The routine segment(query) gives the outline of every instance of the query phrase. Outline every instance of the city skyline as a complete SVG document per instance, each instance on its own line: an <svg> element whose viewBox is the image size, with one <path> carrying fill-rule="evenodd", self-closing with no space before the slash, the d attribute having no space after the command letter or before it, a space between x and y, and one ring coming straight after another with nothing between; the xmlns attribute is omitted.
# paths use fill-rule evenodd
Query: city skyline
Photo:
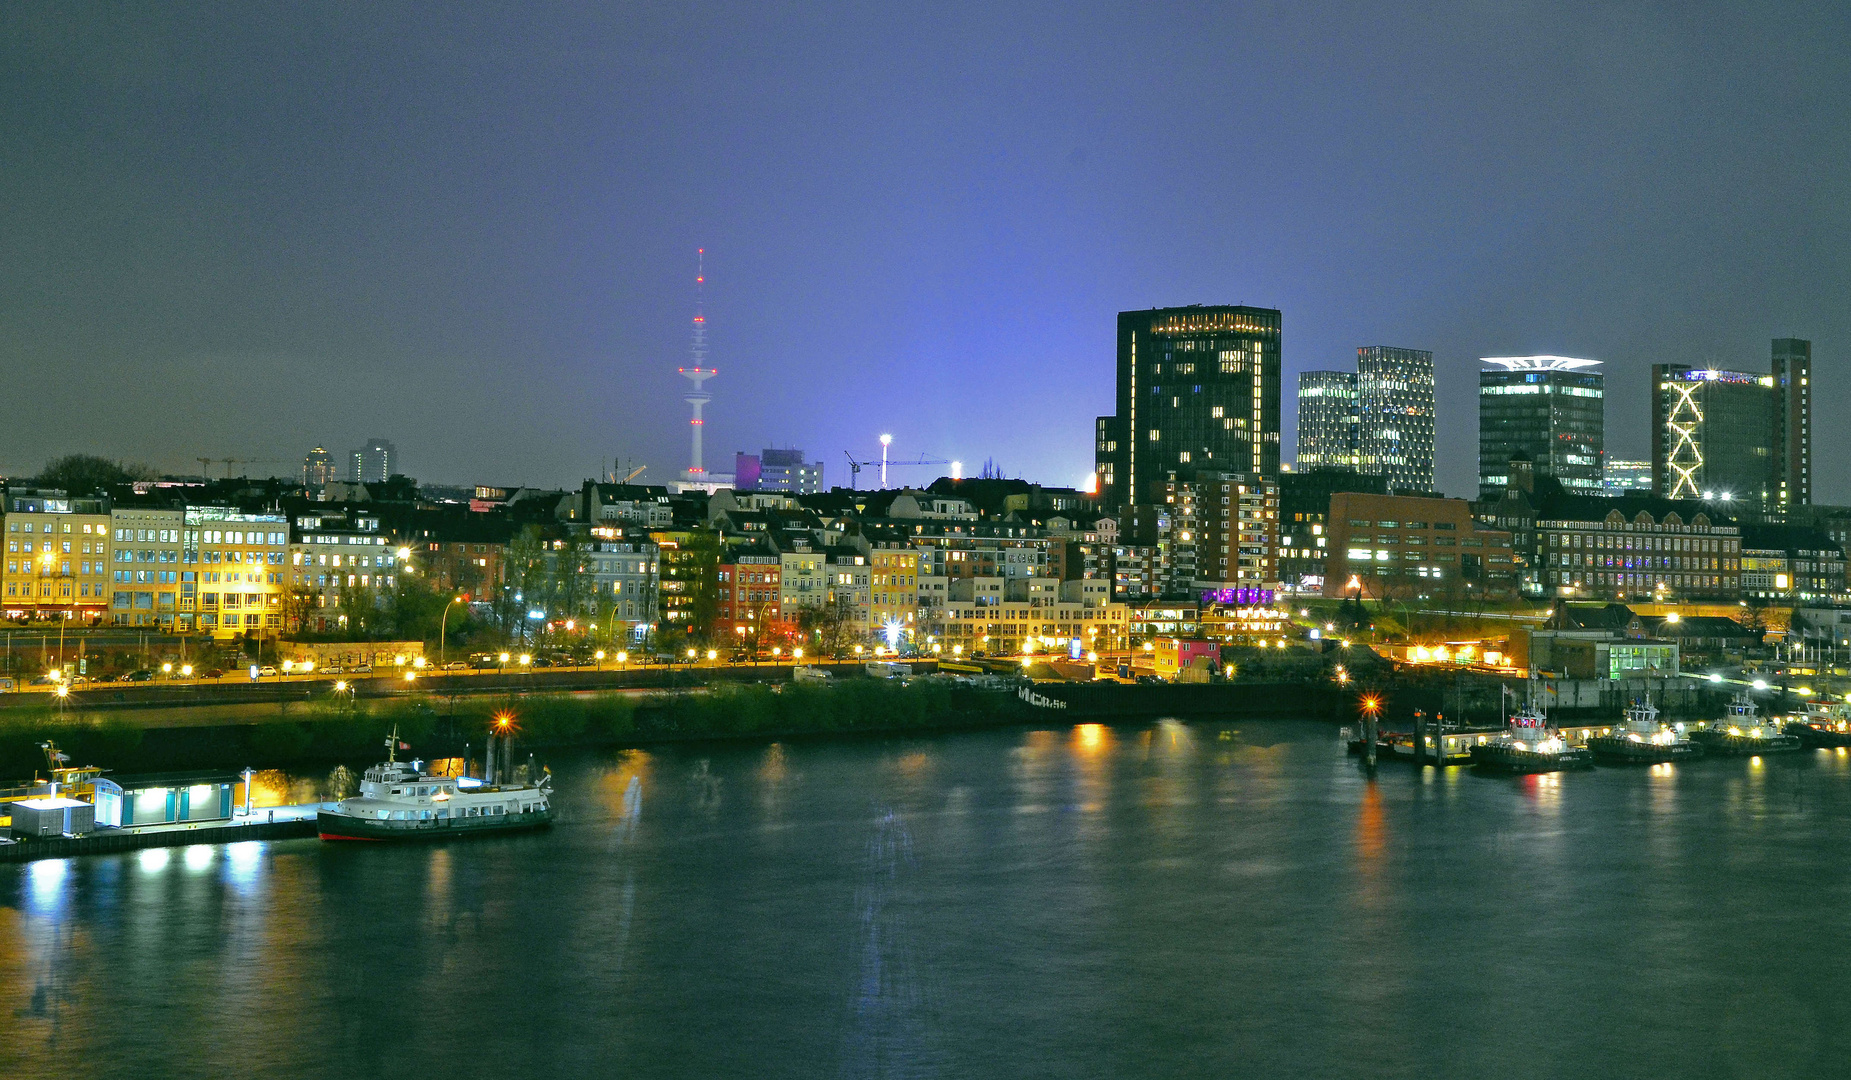
<svg viewBox="0 0 1851 1080"><path fill-rule="evenodd" d="M1284 312L1283 378L1344 363L1358 342L1394 342L1435 354L1438 488L1465 495L1474 483L1476 357L1550 352L1605 360L1617 454L1647 458L1651 363L1750 367L1774 336L1811 339L1822 386L1842 378L1848 269L1831 256L1848 183L1846 123L1807 106L1851 73L1821 12L1691 8L1582 22L1517 8L1461 18L1274 13L1245 20L1241 32L1308 43L1239 60L1185 47L1215 23L1158 14L1115 69L1173 73L1124 84L1093 56L1115 19L1085 7L1019 71L995 60L1018 51L1028 25L971 10L923 24L894 11L802 24L763 12L742 38L702 11L653 12L616 23L573 8L526 35L496 16L443 34L378 11L322 28L287 10L233 12L215 23L156 16L115 29L56 8L22 14L4 66L5 117L29 153L0 182L12 230L0 361L43 397L0 441L0 469L19 476L61 453L89 450L179 473L198 457L295 458L318 443L340 451L384 430L406 448L405 470L432 482L565 483L622 458L669 479L686 465L687 266L705 247L714 392L706 443L714 456L792 441L824 460L876 457L879 433L894 434L893 456L997 461L1010 474L1074 485L1089 471L1091 418L1108 412L1114 313L1146 307L1235 302ZM1418 90L1356 82L1384 52L1430 73ZM1813 500L1851 503L1851 468L1822 455ZM964 60L922 68L896 42L945 46L984 38ZM850 100L810 72L846 54L868 90ZM1163 130L1199 130L1205 152L1162 167ZM792 50L790 65L754 64L744 38ZM1818 443L1851 437L1851 419L1820 411ZM1012 394L967 395L965 384L1003 371ZM137 424L149 386L163 393L164 425ZM478 71L446 62L454 49L495 57ZM1265 171L1245 167L1255 140L1275 148ZM1405 163L1358 177L1348 163L1367 158ZM1780 171L1760 169L1768 145L1784 147ZM382 72L376 81L329 77L351 68Z"/></svg>

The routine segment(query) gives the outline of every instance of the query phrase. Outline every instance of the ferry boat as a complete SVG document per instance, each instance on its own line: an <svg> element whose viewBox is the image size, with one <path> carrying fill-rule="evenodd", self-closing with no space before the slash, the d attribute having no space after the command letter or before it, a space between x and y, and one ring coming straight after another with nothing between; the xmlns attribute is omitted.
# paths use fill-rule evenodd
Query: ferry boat
<svg viewBox="0 0 1851 1080"><path fill-rule="evenodd" d="M1651 764L1702 757L1704 748L1673 728L1661 722L1648 694L1642 702L1635 700L1626 713L1626 719L1608 733L1588 738L1587 745L1597 760L1622 764Z"/></svg>
<svg viewBox="0 0 1851 1080"><path fill-rule="evenodd" d="M1787 718L1782 728L1783 733L1797 737L1803 746L1810 748L1839 748L1851 746L1851 719L1847 718L1844 706L1821 701L1807 702L1805 712Z"/></svg>
<svg viewBox="0 0 1851 1080"><path fill-rule="evenodd" d="M438 839L543 828L552 823L550 774L530 783L497 782L495 778L497 750L494 737L489 742L487 778L424 774L420 762L398 763L396 751L410 748L398 740L396 729L387 740L388 761L367 769L359 786L360 794L318 811L318 833L322 840L406 841ZM502 757L511 756L511 735L503 735ZM512 777L511 763L503 761L503 776Z"/></svg>
<svg viewBox="0 0 1851 1080"><path fill-rule="evenodd" d="M1759 717L1758 707L1745 691L1732 701L1724 718L1690 731L1690 739L1704 746L1707 753L1727 755L1757 755L1769 753L1797 751L1803 746L1798 735L1785 733L1772 720Z"/></svg>
<svg viewBox="0 0 1851 1080"><path fill-rule="evenodd" d="M1504 730L1471 748L1471 759L1474 766L1499 771L1530 774L1592 768L1592 753L1587 747L1569 745L1550 724L1532 683L1526 702L1510 717Z"/></svg>

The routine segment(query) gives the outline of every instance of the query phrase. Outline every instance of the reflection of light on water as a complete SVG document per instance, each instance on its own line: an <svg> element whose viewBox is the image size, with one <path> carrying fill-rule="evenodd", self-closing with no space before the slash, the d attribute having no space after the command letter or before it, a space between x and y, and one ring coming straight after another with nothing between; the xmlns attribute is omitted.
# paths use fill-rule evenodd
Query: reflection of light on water
<svg viewBox="0 0 1851 1080"><path fill-rule="evenodd" d="M241 892L248 892L256 883L261 866L263 845L261 841L246 841L226 845L226 879Z"/></svg>
<svg viewBox="0 0 1851 1080"><path fill-rule="evenodd" d="M1518 781L1520 788L1538 810L1559 811L1562 779L1559 773L1527 774Z"/></svg>
<svg viewBox="0 0 1851 1080"><path fill-rule="evenodd" d="M214 849L208 845L191 845L186 848L183 856L184 864L189 871L196 872L203 871L209 867L214 855Z"/></svg>
<svg viewBox="0 0 1851 1080"><path fill-rule="evenodd" d="M154 873L165 869L170 859L171 851L167 848L148 848L140 852L137 858L138 864L143 872Z"/></svg>
<svg viewBox="0 0 1851 1080"><path fill-rule="evenodd" d="M39 914L53 914L63 907L64 887L69 869L69 860L61 859L36 860L27 864L28 892L33 910Z"/></svg>
<svg viewBox="0 0 1851 1080"><path fill-rule="evenodd" d="M1075 725L1073 740L1075 747L1085 756L1094 756L1109 748L1109 730L1103 724L1093 723Z"/></svg>

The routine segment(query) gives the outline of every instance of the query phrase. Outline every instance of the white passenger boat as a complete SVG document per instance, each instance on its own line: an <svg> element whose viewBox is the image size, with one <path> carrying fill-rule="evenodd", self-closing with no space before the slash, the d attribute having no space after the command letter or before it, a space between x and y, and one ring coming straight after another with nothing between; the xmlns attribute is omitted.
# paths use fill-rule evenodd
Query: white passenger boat
<svg viewBox="0 0 1851 1080"><path fill-rule="evenodd" d="M550 775L544 773L534 782L496 782L497 739L490 737L486 778L425 774L417 761L398 763L396 751L409 748L399 742L396 731L387 739L388 761L367 769L357 795L318 812L318 832L322 840L408 841L467 836L548 827L552 820ZM511 755L511 735L502 735L500 753L504 759ZM511 760L501 762L501 776L512 778Z"/></svg>

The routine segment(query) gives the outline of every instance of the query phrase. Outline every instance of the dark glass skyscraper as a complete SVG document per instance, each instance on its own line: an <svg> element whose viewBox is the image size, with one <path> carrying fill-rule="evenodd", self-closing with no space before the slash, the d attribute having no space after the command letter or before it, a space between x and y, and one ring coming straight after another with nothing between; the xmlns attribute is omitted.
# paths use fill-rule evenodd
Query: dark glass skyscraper
<svg viewBox="0 0 1851 1080"><path fill-rule="evenodd" d="M1434 359L1431 351L1378 346L1358 348L1357 394L1358 410L1358 472L1384 476L1389 491L1432 492L1434 485Z"/></svg>
<svg viewBox="0 0 1851 1080"><path fill-rule="evenodd" d="M1810 503L1810 342L1800 339L1773 340L1770 375L1673 364L1653 365L1653 491L1660 496L1733 502L1774 514Z"/></svg>
<svg viewBox="0 0 1851 1080"><path fill-rule="evenodd" d="M1281 314L1278 310L1236 306L1192 306L1120 313L1118 323L1116 416L1098 418L1096 437L1096 467L1103 506L1161 502L1172 473L1188 479L1197 473L1238 474L1275 482L1279 473Z"/></svg>
<svg viewBox="0 0 1851 1080"><path fill-rule="evenodd" d="M1601 490L1604 449L1604 377L1594 369L1600 361L1552 356L1484 358L1480 378L1480 499L1494 500L1502 496L1508 483L1508 464L1519 450L1533 461L1535 478L1554 477L1571 493L1596 494Z"/></svg>
<svg viewBox="0 0 1851 1080"><path fill-rule="evenodd" d="M1359 424L1356 373L1328 370L1302 371L1298 377L1296 447L1296 468L1301 472L1325 469L1339 469L1355 473L1358 463Z"/></svg>

